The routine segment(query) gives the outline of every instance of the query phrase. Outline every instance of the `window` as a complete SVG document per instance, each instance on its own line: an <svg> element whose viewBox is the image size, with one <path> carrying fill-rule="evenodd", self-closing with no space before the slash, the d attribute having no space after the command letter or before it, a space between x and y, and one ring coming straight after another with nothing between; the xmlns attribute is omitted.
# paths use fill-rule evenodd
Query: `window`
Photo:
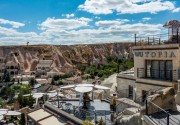
<svg viewBox="0 0 180 125"><path fill-rule="evenodd" d="M133 86L129 85L129 98L133 98Z"/></svg>
<svg viewBox="0 0 180 125"><path fill-rule="evenodd" d="M172 76L173 72L172 74L173 70L172 70L173 68L172 61L168 60L146 60L146 76L147 78L162 79L172 80Z"/></svg>

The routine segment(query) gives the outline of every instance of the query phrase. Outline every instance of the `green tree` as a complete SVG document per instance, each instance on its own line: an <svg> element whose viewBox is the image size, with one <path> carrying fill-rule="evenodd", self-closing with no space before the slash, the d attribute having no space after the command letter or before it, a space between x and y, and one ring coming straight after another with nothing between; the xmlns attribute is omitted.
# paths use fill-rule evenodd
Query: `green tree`
<svg viewBox="0 0 180 125"><path fill-rule="evenodd" d="M10 82L11 78L10 77L9 71L8 73L7 69L5 69L3 77L4 82Z"/></svg>
<svg viewBox="0 0 180 125"><path fill-rule="evenodd" d="M34 103L34 99L32 95L31 94L28 98L28 106L31 107L32 107Z"/></svg>
<svg viewBox="0 0 180 125"><path fill-rule="evenodd" d="M53 78L52 77L51 85L55 85L55 82Z"/></svg>
<svg viewBox="0 0 180 125"><path fill-rule="evenodd" d="M58 75L54 75L53 78L56 82L57 81L60 79L60 76Z"/></svg>
<svg viewBox="0 0 180 125"><path fill-rule="evenodd" d="M1 97L0 99L0 106L1 108L5 106L6 104L5 99L4 101Z"/></svg>
<svg viewBox="0 0 180 125"><path fill-rule="evenodd" d="M37 83L35 79L36 78L31 77L33 78L30 78L29 83L31 87L32 87Z"/></svg>
<svg viewBox="0 0 180 125"><path fill-rule="evenodd" d="M24 112L23 114L22 112L21 117L19 124L22 125L26 125L26 120Z"/></svg>
<svg viewBox="0 0 180 125"><path fill-rule="evenodd" d="M64 83L60 80L59 82L58 80L58 85L63 85Z"/></svg>
<svg viewBox="0 0 180 125"><path fill-rule="evenodd" d="M24 99L23 98L22 92L21 91L18 95L18 98L17 99L21 107L22 106L23 106Z"/></svg>

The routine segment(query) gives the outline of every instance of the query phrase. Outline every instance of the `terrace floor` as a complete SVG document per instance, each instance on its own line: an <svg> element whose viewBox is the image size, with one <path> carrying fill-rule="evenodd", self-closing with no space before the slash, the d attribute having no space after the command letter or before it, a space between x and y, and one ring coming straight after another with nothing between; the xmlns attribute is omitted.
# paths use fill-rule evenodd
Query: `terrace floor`
<svg viewBox="0 0 180 125"><path fill-rule="evenodd" d="M93 122L98 121L102 118L106 123L106 125L110 125L112 124L110 119L110 115L112 112L110 109L110 104L106 101L102 101L98 100L90 101L90 103L87 107L89 108L86 109L82 108L82 104L81 103L79 107L79 100L62 100L64 101L59 101L59 108L64 111L68 113L73 115L82 120L85 120L87 116L91 118ZM50 103L52 104L56 107L58 107L58 101L55 101Z"/></svg>

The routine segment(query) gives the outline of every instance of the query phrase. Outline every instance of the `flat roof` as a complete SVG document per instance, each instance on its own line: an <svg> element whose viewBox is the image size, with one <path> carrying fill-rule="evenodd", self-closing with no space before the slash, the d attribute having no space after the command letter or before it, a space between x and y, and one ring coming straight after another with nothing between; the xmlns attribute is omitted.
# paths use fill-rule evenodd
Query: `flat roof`
<svg viewBox="0 0 180 125"><path fill-rule="evenodd" d="M37 110L32 112L27 115L30 116L33 120L37 121L46 117L51 116L49 115L52 115L43 109L39 109Z"/></svg>
<svg viewBox="0 0 180 125"><path fill-rule="evenodd" d="M61 120L54 116L50 116L52 117L49 117L43 120L38 122L40 125L65 125L65 122L62 120Z"/></svg>

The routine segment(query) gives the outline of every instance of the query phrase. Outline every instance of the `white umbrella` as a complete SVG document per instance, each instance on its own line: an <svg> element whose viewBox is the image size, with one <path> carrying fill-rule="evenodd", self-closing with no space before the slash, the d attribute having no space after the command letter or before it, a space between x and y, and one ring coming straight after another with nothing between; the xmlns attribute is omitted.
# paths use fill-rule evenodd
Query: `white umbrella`
<svg viewBox="0 0 180 125"><path fill-rule="evenodd" d="M0 115L0 120L4 119L3 118L3 115Z"/></svg>
<svg viewBox="0 0 180 125"><path fill-rule="evenodd" d="M92 91L94 89L91 87L75 87L75 90L78 92L83 93Z"/></svg>
<svg viewBox="0 0 180 125"><path fill-rule="evenodd" d="M109 90L110 88L103 86L99 85L95 85L94 88L106 90Z"/></svg>
<svg viewBox="0 0 180 125"><path fill-rule="evenodd" d="M68 86L59 87L62 89L74 88L76 86L74 85L66 85Z"/></svg>
<svg viewBox="0 0 180 125"><path fill-rule="evenodd" d="M8 109L0 109L0 115L3 115L7 113L8 111Z"/></svg>
<svg viewBox="0 0 180 125"><path fill-rule="evenodd" d="M40 98L45 94L43 93L34 93L31 95L35 98Z"/></svg>
<svg viewBox="0 0 180 125"><path fill-rule="evenodd" d="M21 113L16 111L8 111L7 114L4 115L9 116L14 116L21 115Z"/></svg>
<svg viewBox="0 0 180 125"><path fill-rule="evenodd" d="M95 85L91 84L78 84L75 86L80 87L93 87Z"/></svg>

